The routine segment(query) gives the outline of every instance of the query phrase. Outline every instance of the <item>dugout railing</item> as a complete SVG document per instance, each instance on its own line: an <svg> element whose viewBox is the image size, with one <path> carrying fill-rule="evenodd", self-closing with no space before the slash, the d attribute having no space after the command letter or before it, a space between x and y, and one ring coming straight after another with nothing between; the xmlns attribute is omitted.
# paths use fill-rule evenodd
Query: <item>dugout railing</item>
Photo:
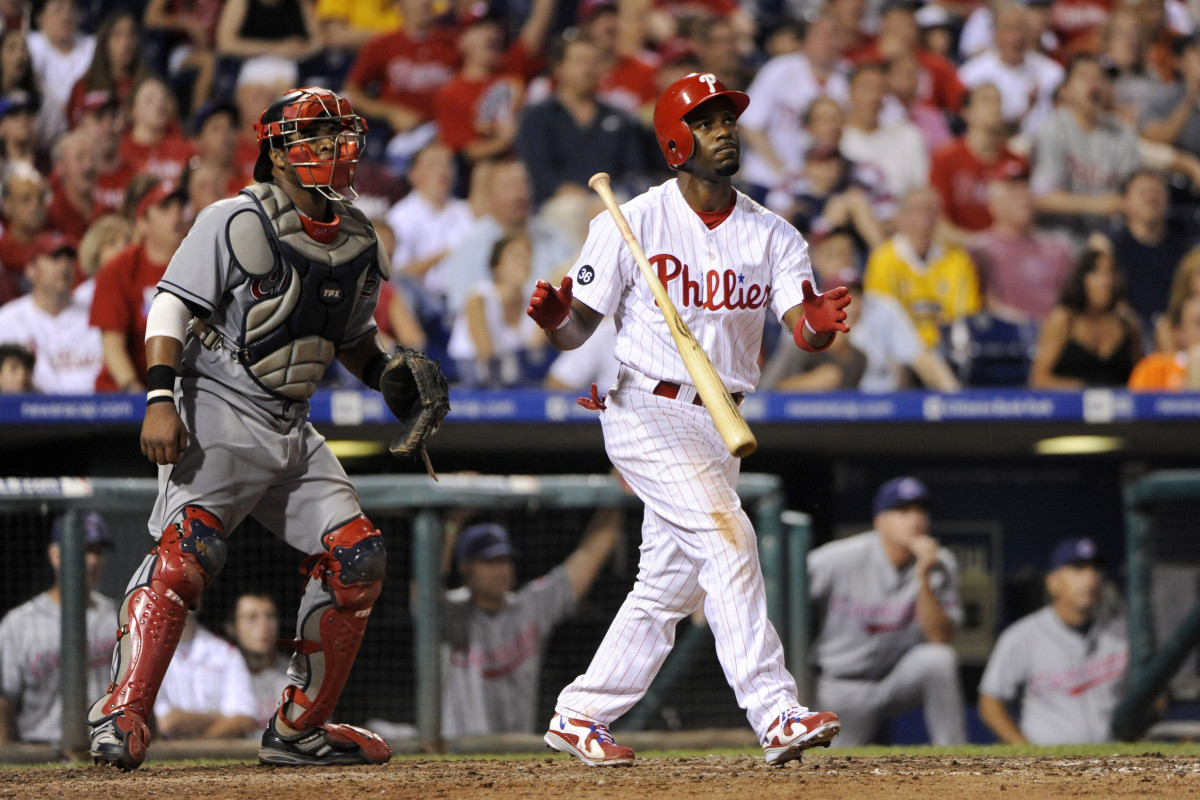
<svg viewBox="0 0 1200 800"><path fill-rule="evenodd" d="M412 706L419 750L430 751L442 749L440 610L443 523L446 515L472 509L494 512L535 508L552 512L621 506L637 511L641 503L609 475L446 475L437 483L424 476L352 476L365 512L375 521L402 518L412 539L406 555L412 581L412 603L422 612L411 614L412 664L396 668L412 670ZM85 551L79 513L83 509L97 510L129 527L144 526L158 490L153 479L93 478L0 478L0 514L25 514L47 519L65 513L64 535L61 547L63 596L62 637L63 754L78 755L87 751L86 707L92 698L86 697L85 584ZM781 478L769 474L742 474L737 491L755 525L766 586L768 614L784 641L789 665L801 686L801 698L809 697L808 645L810 628L805 561L812 531L808 515L785 510ZM663 697L705 646L711 651L711 636L702 625L687 628L644 701L627 716L622 729L635 731L647 727ZM629 516L627 537L636 544L641 514ZM394 536L388 536L389 549L401 546ZM131 563L141 560L144 550L131 555Z"/></svg>

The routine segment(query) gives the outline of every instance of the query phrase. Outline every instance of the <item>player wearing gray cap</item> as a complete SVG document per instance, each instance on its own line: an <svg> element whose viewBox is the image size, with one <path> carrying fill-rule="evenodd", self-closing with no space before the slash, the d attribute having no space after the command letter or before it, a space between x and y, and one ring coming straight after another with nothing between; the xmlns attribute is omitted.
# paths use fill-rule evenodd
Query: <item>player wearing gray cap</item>
<svg viewBox="0 0 1200 800"><path fill-rule="evenodd" d="M61 516L54 524L47 553L56 578L51 588L8 612L0 622L0 742L13 741L57 743L61 738L61 706L60 673L61 639L60 543L64 522ZM86 550L86 576L89 593L86 613L87 663L87 681L89 693L100 693L108 683L112 649L116 639L112 621L117 609L113 601L93 590L101 575L106 556L113 546L104 520L97 512L90 512L83 516Z"/></svg>
<svg viewBox="0 0 1200 800"><path fill-rule="evenodd" d="M1041 609L1017 621L1002 633L993 650L979 688L979 715L1001 741L1016 744L1075 744L1111 741L1111 717L1124 689L1129 650L1124 619L1103 610L1103 562L1095 543L1086 537L1061 541L1052 552L1045 584L1051 601ZM1020 701L1019 724L1009 711L1008 705Z"/></svg>
<svg viewBox="0 0 1200 800"><path fill-rule="evenodd" d="M929 735L935 744L958 744L966 739L956 656L950 642L963 615L958 600L957 565L951 553L930 536L929 491L914 477L897 477L881 485L873 502L874 530L820 546L809 553L810 598L817 608L820 631L812 651L820 673L816 695L820 706L832 709L842 719L842 733L834 745L851 746L870 743L883 720L923 704Z"/></svg>

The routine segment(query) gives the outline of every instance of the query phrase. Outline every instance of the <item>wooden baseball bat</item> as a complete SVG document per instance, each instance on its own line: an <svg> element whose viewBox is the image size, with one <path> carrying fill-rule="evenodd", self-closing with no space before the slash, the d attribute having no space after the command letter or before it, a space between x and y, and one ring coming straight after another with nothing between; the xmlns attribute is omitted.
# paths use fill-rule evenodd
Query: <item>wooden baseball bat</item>
<svg viewBox="0 0 1200 800"><path fill-rule="evenodd" d="M679 314L623 215L611 189L609 175L602 172L594 175L589 181L589 185L601 198L631 251L644 279L648 284L667 323L685 365L706 408L714 420L715 426L731 454L742 459L754 452L758 443L712 363Z"/></svg>

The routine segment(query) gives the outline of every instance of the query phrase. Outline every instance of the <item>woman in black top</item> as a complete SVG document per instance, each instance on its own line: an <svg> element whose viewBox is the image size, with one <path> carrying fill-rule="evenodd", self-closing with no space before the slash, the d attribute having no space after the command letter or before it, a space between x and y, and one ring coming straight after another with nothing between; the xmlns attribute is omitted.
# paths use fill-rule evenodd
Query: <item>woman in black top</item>
<svg viewBox="0 0 1200 800"><path fill-rule="evenodd" d="M1110 252L1089 248L1080 256L1057 305L1044 320L1031 371L1030 387L1044 389L1075 389L1094 386L1125 387L1134 364L1143 353L1141 327L1136 315L1125 302L1122 278Z"/></svg>

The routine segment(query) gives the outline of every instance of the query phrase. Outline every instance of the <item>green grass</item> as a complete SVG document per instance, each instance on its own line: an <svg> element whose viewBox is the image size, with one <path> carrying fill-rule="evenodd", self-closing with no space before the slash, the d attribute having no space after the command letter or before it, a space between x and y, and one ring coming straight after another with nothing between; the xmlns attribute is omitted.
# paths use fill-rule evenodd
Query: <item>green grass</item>
<svg viewBox="0 0 1200 800"><path fill-rule="evenodd" d="M1200 743L1153 742L1050 746L970 745L951 747L919 745L896 747L877 746L816 751L816 757L844 758L907 755L970 757L1061 757L1090 758L1155 755L1200 757ZM522 761L547 758L566 761L567 757L538 753L417 755L413 754L396 755L394 761L442 760L451 762L481 760ZM700 758L710 756L731 756L749 755L761 758L761 751L733 748L654 750L638 752L638 759L664 758ZM190 759L170 762L161 761L156 763L183 766L223 766L251 763L248 759ZM11 770L56 768L60 769L81 768L90 765L51 762L36 764L0 764L0 771Z"/></svg>

